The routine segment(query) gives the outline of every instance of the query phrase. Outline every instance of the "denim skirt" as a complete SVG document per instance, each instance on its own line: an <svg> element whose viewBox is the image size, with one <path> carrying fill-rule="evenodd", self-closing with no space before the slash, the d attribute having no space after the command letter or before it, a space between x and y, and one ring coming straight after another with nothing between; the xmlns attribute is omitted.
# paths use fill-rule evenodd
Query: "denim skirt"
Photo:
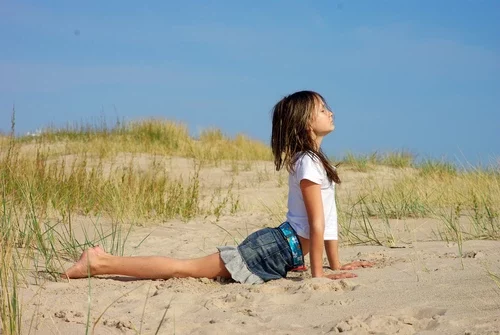
<svg viewBox="0 0 500 335"><path fill-rule="evenodd" d="M281 231L277 228L264 228L251 234L237 247L218 247L221 257L233 279L242 283L249 283L253 284L286 277L288 271L293 268L293 261L291 249L287 241Z"/></svg>

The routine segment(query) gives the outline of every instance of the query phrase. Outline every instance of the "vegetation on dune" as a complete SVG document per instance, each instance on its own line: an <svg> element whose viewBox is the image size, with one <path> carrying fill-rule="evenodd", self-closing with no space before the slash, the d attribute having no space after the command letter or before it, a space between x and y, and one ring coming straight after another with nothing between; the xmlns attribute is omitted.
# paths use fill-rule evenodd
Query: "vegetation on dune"
<svg viewBox="0 0 500 335"><path fill-rule="evenodd" d="M69 126L65 128L48 128L36 136L24 136L17 140L24 143L64 143L64 148L59 149L59 154L63 152L67 154L73 153L80 154L84 153L106 157L112 157L119 153L145 153L165 155L172 155L200 160L206 163L219 163L224 160L270 160L272 156L269 147L261 142L253 140L243 135L238 135L233 138L227 137L220 129L211 129L203 130L198 139L192 138L189 134L187 126L181 123L164 120L145 120L136 122L124 123L119 122L109 129L105 124L97 126L90 125L80 126Z"/></svg>
<svg viewBox="0 0 500 335"><path fill-rule="evenodd" d="M355 194L339 199L338 204L341 229L345 241L356 244L362 243L391 244L394 240L388 220L414 218L434 218L442 221L442 227L437 233L438 237L445 240L461 241L467 239L500 239L500 165L493 165L485 168L468 166L468 169L460 169L454 164L448 161L427 159L416 161L414 155L406 151L394 152L394 153L359 155L348 153L341 162L340 169L357 172L374 172L375 178L363 178L355 182L358 190ZM394 168L393 172L403 169L403 173L393 173L389 182L380 181L376 171L382 167ZM377 229L373 224L374 218L386 223Z"/></svg>
<svg viewBox="0 0 500 335"><path fill-rule="evenodd" d="M391 244L394 238L390 230L389 220L404 220L408 218L434 218L442 221L442 226L437 233L440 239L458 241L469 239L500 239L500 166L483 169L477 168L461 171L449 162L425 160L421 163L413 165L403 173L398 173L388 183L379 181L377 177L365 179L357 184L358 192L338 201L340 216L340 224L345 238L351 243ZM374 229L372 219L379 219L386 223L382 228ZM363 158L361 164L351 163L355 171L361 171L355 166L362 166L367 160Z"/></svg>
<svg viewBox="0 0 500 335"><path fill-rule="evenodd" d="M243 170L250 170L252 160L271 160L270 148L261 142L251 140L241 134L231 139L218 129L205 129L197 139L190 137L186 125L169 121L147 120L127 124L118 122L114 127L88 125L46 130L34 137L3 137L0 166L3 186L10 204L20 213L34 212L38 218L59 217L64 224L73 215L106 215L119 221L125 217L166 220L176 218L187 220L198 215L216 214L218 218L226 209L233 213L237 210L239 201L230 191L223 197L220 189L213 193L209 202L201 202L199 169L230 162L232 174L240 171L240 162L246 162ZM381 167L405 171L392 178L390 183L379 182L377 178L367 179L356 183L359 190L356 194L339 199L342 225L346 222L360 224L366 218L397 219L425 217L436 217L448 222L445 218L452 211L469 218L474 228L464 233L470 238L498 238L499 205L500 201L499 168L459 170L450 162L427 160L416 162L414 155L407 151L365 155L347 154L341 162L340 169L358 172L375 171ZM168 171L161 159L172 156L191 157L194 163L187 178L173 177ZM134 163L134 155L150 154L149 167L138 169ZM133 154L125 160L116 163L112 159L125 152ZM269 180L269 176L259 171L257 181Z"/></svg>
<svg viewBox="0 0 500 335"><path fill-rule="evenodd" d="M223 215L236 213L241 207L233 178L243 170L250 172L255 161L272 161L271 149L265 144L241 135L230 138L217 129L208 129L201 132L198 138L191 138L185 125L169 121L147 120L133 123L118 123L113 127L91 125L46 130L34 136L17 137L4 135L0 137L0 313L2 334L21 334L21 305L18 299L20 283L24 281L25 269L35 267L37 282L47 276L57 281L63 260L74 259L89 245L101 244L114 254L123 254L132 222L150 220L163 221L175 218L186 221L198 216L218 218ZM343 243L393 245L397 238L391 230L391 221L412 218L433 218L442 222L436 238L455 241L460 245L466 239L500 239L500 167L460 169L445 161L425 160L417 162L411 152L402 151L392 153L363 155L347 154L340 163L341 173L350 173L357 190L338 199L339 220ZM205 181L200 176L204 169L229 165L228 184L212 189L207 195ZM171 156L187 157L192 163L182 176L171 174L168 164ZM75 238L75 216L87 216L94 222L83 240ZM276 222L285 215L285 197L274 206L264 205ZM265 169L255 172L255 182L259 184L272 180L270 172ZM276 174L277 186L286 187L283 176ZM389 174L389 183L379 178L381 173ZM111 224L100 224L99 217L106 217Z"/></svg>
<svg viewBox="0 0 500 335"><path fill-rule="evenodd" d="M384 153L382 154L376 152L369 154L356 154L348 151L341 161L341 164L345 164L349 169L360 172L367 172L376 168L376 166L382 165L394 168L406 168L414 166L415 162L415 158L413 154L407 151L401 151Z"/></svg>

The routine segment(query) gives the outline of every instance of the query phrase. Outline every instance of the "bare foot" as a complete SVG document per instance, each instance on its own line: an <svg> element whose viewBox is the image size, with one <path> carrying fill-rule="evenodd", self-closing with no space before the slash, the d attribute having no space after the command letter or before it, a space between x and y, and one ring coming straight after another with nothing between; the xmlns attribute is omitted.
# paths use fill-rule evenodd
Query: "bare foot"
<svg viewBox="0 0 500 335"><path fill-rule="evenodd" d="M96 257L97 258L102 255L104 255L107 253L99 246L95 246L97 247L90 248L84 251L77 262L63 273L60 277L67 278L85 278L95 274Z"/></svg>

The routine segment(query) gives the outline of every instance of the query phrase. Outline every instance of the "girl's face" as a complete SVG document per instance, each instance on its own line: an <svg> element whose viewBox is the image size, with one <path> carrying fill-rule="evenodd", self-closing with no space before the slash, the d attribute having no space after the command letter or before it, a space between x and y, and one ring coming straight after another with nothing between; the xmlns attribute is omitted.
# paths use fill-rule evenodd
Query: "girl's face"
<svg viewBox="0 0 500 335"><path fill-rule="evenodd" d="M322 100L318 98L315 108L312 112L310 124L310 128L314 138L323 137L335 129L334 120L334 114L330 111Z"/></svg>

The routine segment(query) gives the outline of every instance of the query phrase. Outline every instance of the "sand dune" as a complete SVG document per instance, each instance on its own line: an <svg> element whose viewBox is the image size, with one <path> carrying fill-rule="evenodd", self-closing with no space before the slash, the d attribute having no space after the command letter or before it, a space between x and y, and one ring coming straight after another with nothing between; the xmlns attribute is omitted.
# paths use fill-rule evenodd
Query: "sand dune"
<svg viewBox="0 0 500 335"><path fill-rule="evenodd" d="M407 229L394 230L400 242L392 248L381 246L345 246L341 248L341 259L345 262L361 259L374 262L376 267L352 271L358 274L358 278L335 281L312 278L309 272L289 274L288 278L252 286L226 281L202 279L136 280L127 277L109 276L57 282L43 279L43 273L28 277L28 285L21 290L23 306L24 330L39 334L84 334L88 321L95 334L153 334L159 329L158 334L315 334L335 333L356 334L500 334L500 289L488 275L488 269L497 271L500 267L500 241L465 241L461 258L456 244L443 241L430 241L433 220L427 219L412 219L393 223L412 227L410 235ZM197 218L188 222L176 221L148 223L134 228L128 238L124 251L124 255L162 255L184 258L202 256L216 251L216 246L233 244L260 227L274 225L275 221L259 204L281 198L286 186L279 186L274 179L255 183L242 173L241 183L247 182L239 190L244 209L235 215L222 215L216 225L213 218ZM360 175L351 174L340 192L340 196ZM74 219L75 225L90 225L92 218L80 217ZM211 174L223 180L224 170L213 168ZM199 178L217 183L207 172Z"/></svg>

